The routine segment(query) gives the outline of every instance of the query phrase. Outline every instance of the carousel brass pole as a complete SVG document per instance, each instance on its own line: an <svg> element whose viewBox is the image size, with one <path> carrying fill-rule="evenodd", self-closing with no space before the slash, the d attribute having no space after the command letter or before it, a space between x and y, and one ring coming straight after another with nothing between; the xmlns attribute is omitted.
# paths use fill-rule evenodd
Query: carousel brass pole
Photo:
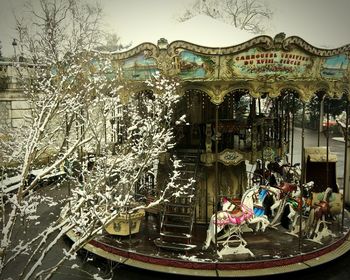
<svg viewBox="0 0 350 280"><path fill-rule="evenodd" d="M322 126L323 121L323 117L324 113L323 114L324 108L324 101L323 96L318 98L319 100L319 114L318 131L318 143L317 145L319 148L320 144L320 137Z"/></svg>
<svg viewBox="0 0 350 280"><path fill-rule="evenodd" d="M319 148L320 144L320 131L321 115L321 103L320 99L318 99L319 105L318 103L319 107L319 113L318 111L319 115L317 127L317 134L318 136L317 141L317 145Z"/></svg>
<svg viewBox="0 0 350 280"><path fill-rule="evenodd" d="M219 191L219 187L218 168L218 148L219 134L218 136L219 130L219 124L218 120L219 116L219 105L216 105L215 116L215 194L214 207L217 208L219 200L218 201ZM215 240L216 252L218 251L217 228L215 225ZM217 221L217 209L215 209L215 221Z"/></svg>
<svg viewBox="0 0 350 280"><path fill-rule="evenodd" d="M346 181L348 178L347 161L348 163L348 147L349 143L348 140L349 132L348 134L349 128L348 130L349 122L349 114L350 114L349 110L349 106L350 102L349 101L349 96L346 103L346 113L345 130L344 134L345 146L344 165L343 184L343 197L342 216L342 221L341 223L343 229L344 225L344 221L345 207L347 191L346 189L347 185Z"/></svg>
<svg viewBox="0 0 350 280"><path fill-rule="evenodd" d="M300 206L298 202L299 212L299 250L301 253L302 247L302 203L303 189L303 185L305 181L305 167L304 165L305 161L304 157L305 157L304 149L305 143L305 104L303 101L302 118L302 123L301 142L301 162L302 160L301 169L301 178L299 183L301 192L300 193L300 198L299 196L300 202Z"/></svg>
<svg viewBox="0 0 350 280"><path fill-rule="evenodd" d="M293 163L294 155L293 157L294 151L294 130L295 126L294 128L295 122L295 97L293 94L292 109L292 134L291 138L292 136L291 143L291 161L290 163L292 167Z"/></svg>
<svg viewBox="0 0 350 280"><path fill-rule="evenodd" d="M265 142L265 128L264 130L265 123L265 119L263 119L263 121L260 125L260 129L261 152L261 159L262 177L262 181L264 185L265 183L265 160L264 156ZM259 100L260 102L260 99Z"/></svg>
<svg viewBox="0 0 350 280"><path fill-rule="evenodd" d="M330 187L329 186L329 111L330 107L329 105L330 103L328 98L327 101L327 112L326 119L327 117L326 134L326 188Z"/></svg>
<svg viewBox="0 0 350 280"><path fill-rule="evenodd" d="M279 100L277 97L274 101L275 101L275 116L276 120L274 120L274 124L273 126L275 130L275 132L273 132L274 139L274 145L280 147L280 141L279 141L281 138L280 121L279 116L280 115Z"/></svg>
<svg viewBox="0 0 350 280"><path fill-rule="evenodd" d="M288 154L290 151L290 134L291 118L289 109L286 107L289 105L289 101L285 102L284 101L284 106L286 118L285 123L286 124L285 129L285 139L288 144Z"/></svg>
<svg viewBox="0 0 350 280"><path fill-rule="evenodd" d="M302 125L301 142L301 182L304 183L305 183L306 179L305 164L305 150L304 152L305 144L305 119L306 109L306 105L307 104L303 103L302 116Z"/></svg>
<svg viewBox="0 0 350 280"><path fill-rule="evenodd" d="M283 162L284 164L285 156L284 158L285 152L284 141L284 117L283 100L280 96L279 99L280 113L281 115L279 121L279 144L282 149ZM276 117L279 118L279 116Z"/></svg>

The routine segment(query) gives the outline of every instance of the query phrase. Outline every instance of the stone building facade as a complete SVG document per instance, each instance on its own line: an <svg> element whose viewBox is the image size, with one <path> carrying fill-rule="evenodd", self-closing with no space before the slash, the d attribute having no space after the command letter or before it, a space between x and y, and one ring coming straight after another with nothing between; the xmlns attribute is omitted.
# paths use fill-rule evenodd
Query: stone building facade
<svg viewBox="0 0 350 280"><path fill-rule="evenodd" d="M27 78L29 69L34 66L27 63L12 62L8 62L0 61L0 127L8 126L11 127L20 127L23 123L26 117L26 116L30 116L30 104L27 99L24 93L23 86L23 80Z"/></svg>

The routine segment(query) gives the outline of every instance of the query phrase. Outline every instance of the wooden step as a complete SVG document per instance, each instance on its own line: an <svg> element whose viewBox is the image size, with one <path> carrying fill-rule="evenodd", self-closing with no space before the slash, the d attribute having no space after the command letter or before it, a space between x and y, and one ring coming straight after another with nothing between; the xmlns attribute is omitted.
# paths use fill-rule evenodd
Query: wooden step
<svg viewBox="0 0 350 280"><path fill-rule="evenodd" d="M182 218L186 219L191 218L192 214L193 213L180 213L172 212L168 212L163 215L165 216L174 217L178 218Z"/></svg>
<svg viewBox="0 0 350 280"><path fill-rule="evenodd" d="M197 163L195 162L187 162L182 159L181 158L182 162L182 166L180 167L179 168L180 172L182 170L188 169L192 169L196 167Z"/></svg>
<svg viewBox="0 0 350 280"><path fill-rule="evenodd" d="M192 205L180 203L168 203L164 206L173 207L184 208L188 208L192 207Z"/></svg>
<svg viewBox="0 0 350 280"><path fill-rule="evenodd" d="M171 203L174 204L185 205L192 204L193 195L189 194L182 194L184 195L180 195L177 197L172 198L170 202L167 204Z"/></svg>
<svg viewBox="0 0 350 280"><path fill-rule="evenodd" d="M180 168L181 173L194 174L195 172L195 170L187 169L185 169L181 170Z"/></svg>
<svg viewBox="0 0 350 280"><path fill-rule="evenodd" d="M184 211L176 211L176 208L172 208L174 209L170 209L164 213L164 217L172 218L176 218L181 219L181 218L186 219L190 218L194 215L193 214L191 211L186 211L188 208L183 209Z"/></svg>
<svg viewBox="0 0 350 280"><path fill-rule="evenodd" d="M183 182L188 183L188 182L190 178L178 178L174 181L179 182Z"/></svg>
<svg viewBox="0 0 350 280"><path fill-rule="evenodd" d="M191 234L185 233L181 233L175 232L163 231L165 232L161 232L160 235L164 237L176 238L181 239L189 239L193 236Z"/></svg>
<svg viewBox="0 0 350 280"><path fill-rule="evenodd" d="M191 223L191 220L193 220L189 217L185 219L181 217L182 218L173 217L169 216L165 216L163 222L164 226L166 224L174 224L185 225L183 226L188 225L188 227Z"/></svg>
<svg viewBox="0 0 350 280"><path fill-rule="evenodd" d="M181 224L165 223L164 222L163 227L179 228L190 228L190 225L184 225L183 223Z"/></svg>
<svg viewBox="0 0 350 280"><path fill-rule="evenodd" d="M176 149L176 151L173 151L177 154L195 154L202 153L204 150L197 148L199 149L193 148L178 148L180 149Z"/></svg>
<svg viewBox="0 0 350 280"><path fill-rule="evenodd" d="M156 246L161 248L174 250L181 251L188 251L192 249L196 248L196 245L190 244L185 244L181 243L171 242L164 241L159 238L158 238L154 240L154 242Z"/></svg>

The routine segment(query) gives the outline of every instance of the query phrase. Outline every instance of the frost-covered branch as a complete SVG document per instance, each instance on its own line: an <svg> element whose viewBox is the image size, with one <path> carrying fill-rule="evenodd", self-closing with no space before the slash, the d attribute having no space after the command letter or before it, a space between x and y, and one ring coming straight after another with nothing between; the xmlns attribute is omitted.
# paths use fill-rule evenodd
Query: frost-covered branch
<svg viewBox="0 0 350 280"><path fill-rule="evenodd" d="M65 46L84 44L86 38L81 38L82 34L92 32L97 28L98 21L89 13L84 16L81 12L74 15L77 20L92 21L93 25L89 27L74 25L70 28L76 36L74 40L61 44L58 38L64 38L65 18L72 16L70 12L75 6L75 0L66 5L61 1L40 1L43 12L33 14L38 20L35 31L46 29L38 35L41 43L27 42L34 49L33 56L44 64L34 68L31 74L31 82L27 84L25 92L31 102L32 112L27 128L23 132L25 141L16 145L7 145L8 149L16 151L20 178L19 192L6 195L6 217L6 223L2 227L1 263L11 264L18 257L31 250L32 255L28 257L21 278L26 279L44 276L48 279L61 265L92 239L103 232L104 228L116 218L140 209L154 206L162 203L174 196L184 194L192 184L192 180L183 186L177 185L179 161L174 161L174 168L167 183L162 185L145 186L144 179L147 174L156 177L160 157L174 147L173 124L184 121L184 115L175 120L174 109L180 98L177 92L178 83L162 75L156 75L144 85L145 91L133 93L132 86L126 83L110 55L101 53L84 51L80 48L71 47L69 52L63 52ZM37 195L35 187L45 176L57 172L63 165L67 175L67 184L71 187L70 196L61 201L67 206L59 222L48 226L32 240L23 240L15 247L13 231L21 220L27 221L29 226L31 219L39 218L37 211L38 207L48 207ZM77 238L69 251L55 264L48 269L43 263L48 253L67 231L74 231ZM140 196L145 197L151 193L156 194L152 203L146 204L145 199L139 200ZM40 169L35 178L28 178L34 169ZM120 97L121 90L128 93L127 101ZM51 151L50 157L42 163L43 155ZM93 44L94 38L90 38L86 41L89 46ZM14 246L16 250L12 256L8 254ZM48 42L49 36L55 36L55 40ZM48 35L48 31L57 33ZM44 58L44 53L51 53ZM14 136L10 141L17 141Z"/></svg>
<svg viewBox="0 0 350 280"><path fill-rule="evenodd" d="M179 17L178 19L181 23L197 15L203 14L230 24L237 28L249 31L256 34L261 34L266 30L268 21L272 18L272 13L263 0L195 0L189 8L186 8L184 12Z"/></svg>
<svg viewBox="0 0 350 280"><path fill-rule="evenodd" d="M62 60L67 53L75 53L87 49L91 49L100 45L103 35L101 27L102 10L99 4L95 4L85 3L80 0L71 0L67 1L63 0L32 0L26 5L27 11L31 16L26 18L21 18L17 15L17 30L21 31L20 44L23 48L23 55L35 63L56 63ZM38 5L34 2L39 2Z"/></svg>
<svg viewBox="0 0 350 280"><path fill-rule="evenodd" d="M120 117L125 135L123 142L117 145L116 154L112 155L102 155L95 157L93 167L82 169L83 179L75 179L76 183L79 187L73 189L70 201L70 208L64 212L70 224L75 226L73 230L77 238L66 256L49 269L45 269L36 274L37 279L45 274L47 279L57 270L60 265L78 250L82 248L92 239L102 232L105 226L112 222L118 217L138 210L155 206L168 200L173 196L185 194L193 184L191 180L183 186L177 185L176 181L181 175L177 169L181 166L178 160L174 160L174 170L166 186L159 190L159 194L152 203L147 205L138 200L136 185L147 172L153 171L155 161L165 152L172 148L174 144L173 125L178 120L174 119L174 105L180 100L176 92L177 83L161 76L157 76L146 85L154 92L146 92L142 94L130 94L128 103L123 105L128 118ZM115 98L114 106L119 107L119 99ZM103 94L99 94L99 101L104 103ZM185 118L181 117L180 122Z"/></svg>

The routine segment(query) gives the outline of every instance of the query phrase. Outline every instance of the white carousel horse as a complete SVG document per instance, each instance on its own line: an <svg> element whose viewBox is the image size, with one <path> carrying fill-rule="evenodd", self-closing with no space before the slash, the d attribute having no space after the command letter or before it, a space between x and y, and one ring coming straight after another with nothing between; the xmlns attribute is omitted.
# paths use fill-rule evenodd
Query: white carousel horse
<svg viewBox="0 0 350 280"><path fill-rule="evenodd" d="M274 226L279 220L282 213L282 209L284 208L285 198L290 196L294 192L295 192L300 181L301 171L299 167L299 163L292 165L288 164L282 164L280 160L276 159L276 160L268 163L267 168L264 172L262 171L261 164L257 164L257 168L254 172L253 178L260 178L260 182L268 182L267 186L264 187L268 189L269 194L273 201L272 205L268 202L265 206L266 206L266 211L270 218L273 217L273 221L271 222L271 226ZM262 180L263 177L266 180Z"/></svg>
<svg viewBox="0 0 350 280"><path fill-rule="evenodd" d="M257 224L256 230L264 231L269 224L267 217L261 207L256 204L261 204L266 195L266 191L259 193L260 187L258 186L254 186L243 194L240 206L235 205L226 200L223 206L223 211L220 211L212 216L210 221L206 239L203 249L206 249L210 246L211 242L215 242L215 234L220 233L227 225L229 228L229 236L224 244L225 248L221 251L221 255L229 253L248 253L252 254L249 250L244 248L247 243L241 236L242 228L244 226L253 224ZM240 244L235 250L230 250L228 243L233 236L242 242ZM236 250L239 246L242 250Z"/></svg>

